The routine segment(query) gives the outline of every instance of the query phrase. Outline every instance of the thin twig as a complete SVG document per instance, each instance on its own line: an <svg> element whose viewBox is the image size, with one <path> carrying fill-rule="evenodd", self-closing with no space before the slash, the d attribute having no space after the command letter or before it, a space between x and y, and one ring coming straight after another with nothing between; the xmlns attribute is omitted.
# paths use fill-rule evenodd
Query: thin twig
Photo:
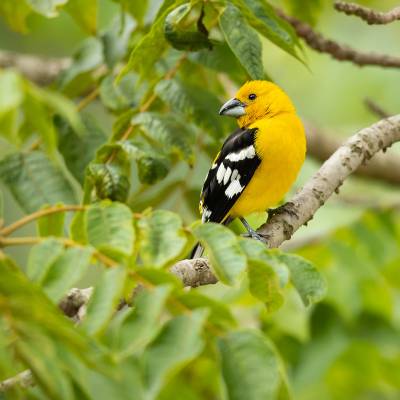
<svg viewBox="0 0 400 400"><path fill-rule="evenodd" d="M64 206L56 206L43 209L37 211L24 217L9 225L0 230L0 236L7 236L23 226L33 221L42 217L56 213L62 212L73 211L81 211L85 210L85 206L81 205L66 205Z"/></svg>
<svg viewBox="0 0 400 400"><path fill-rule="evenodd" d="M334 7L337 11L345 13L347 15L353 15L358 17L365 21L370 25L375 24L387 24L400 19L400 7L396 7L390 11L386 12L379 12L369 8L359 5L355 3L349 3L342 1L335 1Z"/></svg>
<svg viewBox="0 0 400 400"><path fill-rule="evenodd" d="M332 40L327 39L317 32L308 24L292 16L287 15L280 10L277 11L279 15L293 26L298 36L302 38L311 48L319 52L329 54L333 58L340 61L349 61L359 66L373 65L388 68L400 68L400 57L383 54L373 53L366 53L358 51L346 45L338 43Z"/></svg>
<svg viewBox="0 0 400 400"><path fill-rule="evenodd" d="M369 98L365 98L364 101L365 106L374 114L380 118L383 119L387 118L391 115L389 113L385 111L382 107L377 104L376 102Z"/></svg>
<svg viewBox="0 0 400 400"><path fill-rule="evenodd" d="M26 236L28 237L11 237L13 238L0 237L0 247L32 245L37 244L43 242L47 238L43 237ZM94 250L92 254L94 258L95 258L105 266L111 268L118 266L118 262L115 261L104 254L96 250ZM70 247L76 247L81 248L85 246L71 239L62 237L58 237L57 240L61 241L65 246Z"/></svg>
<svg viewBox="0 0 400 400"><path fill-rule="evenodd" d="M77 111L79 112L81 111L86 107L94 100L97 98L100 92L100 88L98 87L97 87L93 90L86 96L77 104Z"/></svg>

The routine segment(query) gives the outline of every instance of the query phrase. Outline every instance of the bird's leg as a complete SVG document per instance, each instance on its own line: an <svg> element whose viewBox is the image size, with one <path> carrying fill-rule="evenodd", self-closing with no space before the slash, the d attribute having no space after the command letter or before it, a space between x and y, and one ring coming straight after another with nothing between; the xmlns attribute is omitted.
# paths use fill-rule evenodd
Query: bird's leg
<svg viewBox="0 0 400 400"><path fill-rule="evenodd" d="M259 241L264 242L264 241L263 237L256 232L243 217L240 217L240 220L246 229L248 233L248 236Z"/></svg>

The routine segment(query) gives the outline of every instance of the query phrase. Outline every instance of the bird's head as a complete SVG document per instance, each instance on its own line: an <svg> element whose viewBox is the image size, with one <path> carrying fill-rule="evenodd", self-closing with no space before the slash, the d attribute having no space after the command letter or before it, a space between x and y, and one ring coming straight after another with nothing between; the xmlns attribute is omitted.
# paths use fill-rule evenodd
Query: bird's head
<svg viewBox="0 0 400 400"><path fill-rule="evenodd" d="M224 104L220 109L219 114L237 118L239 126L246 127L260 119L265 118L272 117L278 114L286 112L295 112L294 107L288 96L278 86L271 82L260 80L254 80L246 83L239 89L235 96Z"/></svg>

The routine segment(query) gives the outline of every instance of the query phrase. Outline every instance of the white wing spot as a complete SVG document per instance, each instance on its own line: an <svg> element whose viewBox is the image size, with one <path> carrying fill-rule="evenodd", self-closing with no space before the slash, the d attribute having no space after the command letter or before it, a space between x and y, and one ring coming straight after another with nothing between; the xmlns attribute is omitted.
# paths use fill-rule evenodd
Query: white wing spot
<svg viewBox="0 0 400 400"><path fill-rule="evenodd" d="M221 163L217 171L216 177L219 184L220 183L221 183L224 177L225 173L225 166Z"/></svg>
<svg viewBox="0 0 400 400"><path fill-rule="evenodd" d="M229 198L231 198L242 191L244 188L245 187L241 185L239 180L238 179L234 179L229 185L225 191L225 195Z"/></svg>
<svg viewBox="0 0 400 400"><path fill-rule="evenodd" d="M238 170L236 169L234 169L231 175L231 181L235 180L237 178L238 174Z"/></svg>
<svg viewBox="0 0 400 400"><path fill-rule="evenodd" d="M202 221L203 223L206 222L211 215L212 214L211 210L210 210L206 207L204 207L202 215Z"/></svg>
<svg viewBox="0 0 400 400"><path fill-rule="evenodd" d="M224 177L223 183L225 186L228 182L230 178L232 171L230 167L229 166L226 170Z"/></svg>
<svg viewBox="0 0 400 400"><path fill-rule="evenodd" d="M250 159L255 157L256 153L255 154L255 149L253 145L251 145L237 153L231 153L226 156L226 159L231 161L233 162L237 162L245 159L248 158Z"/></svg>

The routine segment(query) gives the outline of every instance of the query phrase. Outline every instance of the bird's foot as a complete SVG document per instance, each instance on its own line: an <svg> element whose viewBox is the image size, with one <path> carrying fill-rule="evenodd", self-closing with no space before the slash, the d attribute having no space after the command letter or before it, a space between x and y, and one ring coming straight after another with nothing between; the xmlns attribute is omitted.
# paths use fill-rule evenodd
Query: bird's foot
<svg viewBox="0 0 400 400"><path fill-rule="evenodd" d="M265 241L264 237L257 233L256 231L252 230L252 231L244 234L241 236L248 238L254 239L259 241L265 243Z"/></svg>

